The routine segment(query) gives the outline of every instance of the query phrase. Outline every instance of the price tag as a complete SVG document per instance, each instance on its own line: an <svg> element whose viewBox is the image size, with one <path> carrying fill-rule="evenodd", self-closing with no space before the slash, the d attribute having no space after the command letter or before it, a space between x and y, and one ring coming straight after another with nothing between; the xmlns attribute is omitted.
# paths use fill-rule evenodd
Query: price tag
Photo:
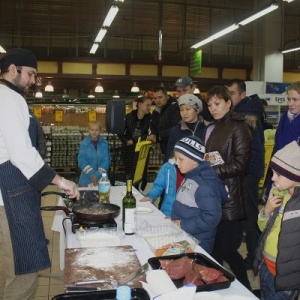
<svg viewBox="0 0 300 300"><path fill-rule="evenodd" d="M33 110L35 116L40 119L42 116L42 108L40 107L34 107Z"/></svg>
<svg viewBox="0 0 300 300"><path fill-rule="evenodd" d="M63 116L64 112L61 110L57 110L59 111L55 111L55 121L58 122L63 122Z"/></svg>
<svg viewBox="0 0 300 300"><path fill-rule="evenodd" d="M89 111L88 114L89 122L95 122L97 120L96 111Z"/></svg>

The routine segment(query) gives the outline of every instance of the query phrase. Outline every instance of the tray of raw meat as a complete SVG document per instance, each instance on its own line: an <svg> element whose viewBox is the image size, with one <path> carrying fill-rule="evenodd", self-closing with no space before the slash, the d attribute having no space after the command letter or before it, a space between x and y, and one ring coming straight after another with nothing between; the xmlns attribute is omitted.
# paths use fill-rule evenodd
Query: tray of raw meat
<svg viewBox="0 0 300 300"><path fill-rule="evenodd" d="M180 255L176 255L156 257L149 258L147 262L151 265L152 269L164 269L168 274L178 288L186 284L191 283L197 285L197 292L202 291L210 291L228 288L235 278L232 274L203 254L194 252Z"/></svg>

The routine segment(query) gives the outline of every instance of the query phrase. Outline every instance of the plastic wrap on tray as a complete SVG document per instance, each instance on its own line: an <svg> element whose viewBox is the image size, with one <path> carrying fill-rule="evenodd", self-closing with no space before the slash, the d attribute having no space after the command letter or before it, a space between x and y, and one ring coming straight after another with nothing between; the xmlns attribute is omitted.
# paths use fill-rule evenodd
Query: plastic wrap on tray
<svg viewBox="0 0 300 300"><path fill-rule="evenodd" d="M188 283L194 283L197 287L196 292L205 291L210 291L228 288L234 280L235 278L231 273L205 255L201 253L194 253L196 252L179 255L166 256L158 257L153 257L147 260L149 264L153 270L165 269L177 288L181 287ZM190 275L196 272L200 274L200 281L188 281L191 279ZM175 262L172 268L171 267L171 262ZM191 265L187 260L191 262ZM218 277L215 277L217 273ZM176 276L175 278L174 273Z"/></svg>
<svg viewBox="0 0 300 300"><path fill-rule="evenodd" d="M95 228L97 229L77 230L76 234L79 241L81 245L81 247L97 247L116 246L120 246L125 236L124 232L122 230L114 228Z"/></svg>
<svg viewBox="0 0 300 300"><path fill-rule="evenodd" d="M156 256L175 255L193 252L197 244L200 242L194 238L190 235L185 232L178 227L172 224L153 225L153 226L145 222L136 230L136 234L145 241Z"/></svg>

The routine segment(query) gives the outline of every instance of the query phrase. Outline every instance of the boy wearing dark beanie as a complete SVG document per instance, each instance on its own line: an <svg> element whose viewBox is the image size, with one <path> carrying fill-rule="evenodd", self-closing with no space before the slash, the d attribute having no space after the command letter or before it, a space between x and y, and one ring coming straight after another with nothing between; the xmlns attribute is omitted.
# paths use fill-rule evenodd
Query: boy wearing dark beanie
<svg viewBox="0 0 300 300"><path fill-rule="evenodd" d="M221 205L226 202L228 196L223 182L212 168L209 162L204 160L205 150L203 142L198 138L194 136L191 136L180 139L175 145L174 150L176 163L179 169L185 176L185 178L177 192L176 199L173 206L172 215L172 222L179 226L185 231L193 236L200 242L200 246L209 253L212 251L216 232L218 224L221 218L222 212Z"/></svg>
<svg viewBox="0 0 300 300"><path fill-rule="evenodd" d="M266 204L259 214L258 219L258 224L262 233L255 253L254 268L255 276L260 272L261 299L295 299L300 290L300 282L299 278L300 274L300 148L297 142L294 141L275 153L271 160L270 165L273 171L273 186L271 190Z"/></svg>

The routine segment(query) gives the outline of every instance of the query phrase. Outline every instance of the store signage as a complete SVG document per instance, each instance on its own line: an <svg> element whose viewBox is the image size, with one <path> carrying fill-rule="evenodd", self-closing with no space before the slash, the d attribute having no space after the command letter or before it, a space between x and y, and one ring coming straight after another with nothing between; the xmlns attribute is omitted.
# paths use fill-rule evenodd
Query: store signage
<svg viewBox="0 0 300 300"><path fill-rule="evenodd" d="M35 116L39 119L42 118L42 108L37 106L33 108L33 112Z"/></svg>
<svg viewBox="0 0 300 300"><path fill-rule="evenodd" d="M198 51L192 54L190 58L189 75L190 76L195 76L201 74L202 62L202 50L198 50Z"/></svg>
<svg viewBox="0 0 300 300"><path fill-rule="evenodd" d="M282 96L283 97L277 96L275 98L275 102L279 103L283 103L286 102L286 97Z"/></svg>
<svg viewBox="0 0 300 300"><path fill-rule="evenodd" d="M64 113L63 110L56 110L55 113L55 121L58 122L63 122L63 117Z"/></svg>
<svg viewBox="0 0 300 300"><path fill-rule="evenodd" d="M96 111L90 111L89 110L88 115L89 122L95 122L97 120Z"/></svg>

